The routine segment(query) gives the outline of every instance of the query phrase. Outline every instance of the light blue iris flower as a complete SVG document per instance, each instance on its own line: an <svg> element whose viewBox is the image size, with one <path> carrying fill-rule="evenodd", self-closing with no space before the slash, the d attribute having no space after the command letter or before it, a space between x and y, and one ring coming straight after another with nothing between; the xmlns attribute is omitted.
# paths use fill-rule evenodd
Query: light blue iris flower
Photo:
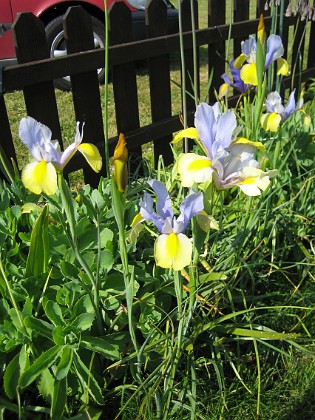
<svg viewBox="0 0 315 420"><path fill-rule="evenodd" d="M192 249L192 244L190 239L183 233L186 229L192 217L203 210L203 194L192 190L189 194L183 201L180 207L180 215L175 218L170 197L165 185L161 182L156 180L150 180L148 183L157 196L156 211L154 211L154 203L150 193L145 193L143 198L140 202L140 213L143 218L153 223L161 233L156 240L154 252L157 265L166 268L172 268L175 270L180 270L191 263Z"/></svg>
<svg viewBox="0 0 315 420"><path fill-rule="evenodd" d="M226 189L236 185L240 187L245 194L250 195L259 195L261 191L266 189L269 184L269 174L258 169L259 163L254 159L254 155L257 148L264 151L264 146L259 142L254 142L241 137L236 139L237 127L237 123L235 115L232 111L227 111L221 114L218 102L212 106L202 103L197 108L195 115L195 129L191 128L183 130L175 136L174 141L187 137L195 139L204 151L205 156L194 153L187 153L182 155L178 161L178 171L180 175L182 185L185 187L191 187L196 183L205 183L214 181L218 189Z"/></svg>

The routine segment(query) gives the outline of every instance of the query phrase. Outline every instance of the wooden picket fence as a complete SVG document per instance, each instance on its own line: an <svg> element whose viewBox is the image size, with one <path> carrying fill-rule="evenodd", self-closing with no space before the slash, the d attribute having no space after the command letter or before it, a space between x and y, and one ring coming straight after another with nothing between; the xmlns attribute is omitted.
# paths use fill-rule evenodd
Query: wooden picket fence
<svg viewBox="0 0 315 420"><path fill-rule="evenodd" d="M73 7L68 9L65 19L65 30L68 54L66 57L50 59L44 27L41 21L28 12L20 14L13 26L18 64L13 66L3 68L1 76L2 88L0 95L0 145L8 157L16 160L15 151L4 96L8 92L22 89L28 114L49 127L53 133L53 138L59 139L62 146L62 137L53 82L54 79L70 75L72 86L73 104L77 121L85 122L84 133L86 139L93 140L104 157L104 135L100 93L96 70L104 66L104 50L94 50L93 34L90 16L80 7ZM178 34L167 35L167 17L165 3L161 0L149 0L146 11L146 22L149 38L142 41L132 42L131 13L124 3L115 3L109 13L110 31L109 61L114 94L117 131L125 134L129 151L141 157L141 146L150 141L154 142L155 163L162 153L166 164L172 163L172 154L169 144L174 133L183 127L178 115L172 115L172 103L170 81L170 54L180 50L180 38ZM213 68L213 86L218 88L222 82L221 75L225 70L225 41L231 36L234 40L234 57L240 53L240 42L257 31L258 19L249 20L249 0L234 0L234 22L231 27L225 23L226 9L226 2L221 0L209 0L208 9L209 28L196 30L196 47L207 46L209 74ZM285 51L292 51L292 64L303 54L305 46L302 36L307 21L302 21L297 17L292 16L284 18L283 39ZM136 65L137 60L148 60L148 74L150 82L151 123L140 127L139 110L139 102L141 98L137 90ZM188 81L193 73L193 52L192 41L191 0L181 0L185 68ZM307 68L293 75L300 83L315 75L315 22L308 22L311 26L308 47ZM95 185L99 178L79 156L70 162L67 168L69 173L83 167L85 181ZM188 82L186 97L187 109L191 124L195 106L192 96L193 90ZM257 0L257 17L264 12L266 30L270 30L271 20L264 8L265 0ZM198 28L198 5L196 0L192 0L194 8L195 27ZM296 34L293 44L288 44L290 27L294 27ZM109 139L109 150L112 155L117 140L117 136ZM209 91L209 99L210 103L215 101L214 91L212 86ZM289 77L283 80L283 87L289 87L292 80Z"/></svg>

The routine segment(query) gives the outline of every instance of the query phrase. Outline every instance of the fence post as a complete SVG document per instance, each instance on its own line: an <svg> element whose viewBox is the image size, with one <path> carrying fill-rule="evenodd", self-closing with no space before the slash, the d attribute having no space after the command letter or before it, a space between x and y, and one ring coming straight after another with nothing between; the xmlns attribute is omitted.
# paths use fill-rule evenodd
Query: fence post
<svg viewBox="0 0 315 420"><path fill-rule="evenodd" d="M10 124L8 119L7 110L5 104L4 97L2 93L0 93L0 126L1 130L0 143L0 152L4 157L5 160L7 158L11 165L12 160L17 163L17 160L11 132L10 128ZM0 178L2 178L2 175L0 175ZM0 168L1 170L1 165Z"/></svg>
<svg viewBox="0 0 315 420"><path fill-rule="evenodd" d="M196 94L199 99L200 95L200 73L199 52L199 48L196 49L196 57L194 56L193 45L193 41L191 36L191 48L185 49L184 53L186 85L186 100L188 119L188 125L193 125L193 118L190 117L194 115L194 112L188 112L191 111L195 111L196 107L195 98L194 100ZM192 19L194 14L194 25L197 30L198 28L198 5L197 0L181 0L182 16L182 26L184 32L188 31L192 31L193 25ZM196 79L197 79L194 83L194 74L195 70L197 75ZM189 149L193 146L194 142L189 142ZM195 57L196 59L196 68L194 68L194 63ZM192 3L193 5L193 15L192 12ZM196 86L193 85L196 83Z"/></svg>
<svg viewBox="0 0 315 420"><path fill-rule="evenodd" d="M169 118L172 114L171 107L170 69L169 54L157 56L149 59L149 68L150 90L151 108L152 122L160 121L165 118ZM149 0L146 9L145 14L147 30L147 36L151 38L168 34L167 11L167 6L163 0ZM170 134L154 141L154 165L157 167L159 156L163 155L165 165L171 164L173 160L173 155L170 146L170 142L173 136Z"/></svg>
<svg viewBox="0 0 315 420"><path fill-rule="evenodd" d="M209 97L209 102L212 103L216 101L216 98L214 88L217 92L220 86L223 82L221 76L225 71L225 42L223 39L221 42L214 44L210 44L208 48L208 66L209 76L212 69L213 69L213 74L212 85L210 86ZM226 18L226 2L221 0L208 0L208 26L212 27L220 25L225 24Z"/></svg>
<svg viewBox="0 0 315 420"><path fill-rule="evenodd" d="M101 102L97 69L83 73L75 74L71 76L72 93L76 120L85 123L84 128L84 137L86 142L104 145L104 135ZM68 54L74 53L82 51L94 49L94 40L91 16L80 6L69 8L65 16L64 22L65 36ZM95 173L89 166L86 166L84 159L82 163L85 180L95 187L98 184L100 175Z"/></svg>
<svg viewBox="0 0 315 420"><path fill-rule="evenodd" d="M25 63L50 57L43 23L31 13L20 13L12 28L14 35L16 52L18 63ZM26 107L28 115L31 116L40 122L46 125L51 129L53 137L59 141L62 148L62 140L54 88L52 80L34 85L26 86L23 89Z"/></svg>
<svg viewBox="0 0 315 420"><path fill-rule="evenodd" d="M140 125L139 118L137 87L135 67L135 63L131 62L118 65L112 67L112 77L116 114L116 121L118 132L126 134L129 131L138 129ZM110 44L114 45L132 41L132 28L131 13L128 7L122 2L116 2L109 8L109 28ZM139 166L138 158L142 156L141 147L132 147L132 144L128 143L128 136L126 136L127 144L130 154L133 158L130 161L130 171L134 172Z"/></svg>
<svg viewBox="0 0 315 420"><path fill-rule="evenodd" d="M234 0L234 22L246 21L249 20L249 0ZM235 58L240 55L241 51L241 41L244 39L242 38L235 37L233 41L234 45L233 47L234 57Z"/></svg>

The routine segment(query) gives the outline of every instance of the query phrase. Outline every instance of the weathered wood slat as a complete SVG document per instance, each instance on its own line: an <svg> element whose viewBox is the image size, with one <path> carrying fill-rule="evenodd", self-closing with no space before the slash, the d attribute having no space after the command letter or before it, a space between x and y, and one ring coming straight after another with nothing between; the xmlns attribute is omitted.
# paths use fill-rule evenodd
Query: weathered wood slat
<svg viewBox="0 0 315 420"><path fill-rule="evenodd" d="M17 162L16 155L10 128L10 124L8 118L6 107L4 100L3 94L0 94L0 126L1 130L0 143L0 149L1 147L0 153L4 154L9 162L13 161ZM0 170L1 168L1 161L0 163ZM0 174L0 178L2 177ZM1 175L1 170L0 173Z"/></svg>
<svg viewBox="0 0 315 420"><path fill-rule="evenodd" d="M165 54L150 58L148 63L149 71L151 106L152 123L172 116L171 107L170 66L170 61L169 54ZM146 24L148 31L148 37L153 38L153 37L167 35L168 28L167 17L167 7L163 0L152 0L147 4L146 13ZM154 141L154 162L156 167L158 162L159 156L163 154L164 162L168 166L173 160L172 151L170 147L170 142L172 138L171 132L166 135Z"/></svg>
<svg viewBox="0 0 315 420"><path fill-rule="evenodd" d="M213 70L212 86L210 88L209 95L209 99L210 103L216 101L216 98L214 89L218 90L222 82L221 76L225 71L225 56L226 52L225 45L225 41L226 39L221 28L217 25L222 25L225 23L226 9L226 2L219 0L208 0L208 26L211 27L215 26L217 34L218 41L215 43L209 43L208 52L208 62L209 78L211 70ZM236 36L242 36L238 31Z"/></svg>
<svg viewBox="0 0 315 420"><path fill-rule="evenodd" d="M199 52L197 47L196 49L196 53L194 57L193 39L191 39L190 44L190 48L185 48L184 56L185 66L186 90L186 101L187 111L195 110L196 106L196 102L194 98L199 98L200 94L200 79L199 75L200 71ZM193 27L198 30L198 5L196 0L192 2L189 0L181 0L182 16L182 23L183 31L186 32L192 31ZM188 125L193 125L193 120L188 121ZM194 26L192 20L194 17ZM192 146L192 142L190 146Z"/></svg>
<svg viewBox="0 0 315 420"><path fill-rule="evenodd" d="M247 21L249 18L249 0L234 0L234 22ZM236 58L241 52L241 42L244 38L236 37L233 39L234 47L233 45L234 57Z"/></svg>
<svg viewBox="0 0 315 420"><path fill-rule="evenodd" d="M49 57L49 52L46 39L45 30L42 22L31 13L24 13L19 15L13 26L17 58L19 63L24 63L47 58ZM52 132L53 138L58 139L62 148L62 140L54 88L52 79L42 82L34 81L34 84L22 86L23 88L25 102L28 115L31 116L40 122L48 126Z"/></svg>
<svg viewBox="0 0 315 420"><path fill-rule="evenodd" d="M96 143L104 141L104 134L102 116L101 102L97 72L97 68L88 72L76 74L71 76L72 93L76 120L84 124L84 141L91 143ZM65 15L65 35L67 50L70 53L93 49L94 45L94 40L91 17L82 7L71 7ZM85 179L88 179L90 184L94 186L98 185L100 174L95 173L86 163L83 167Z"/></svg>
<svg viewBox="0 0 315 420"><path fill-rule="evenodd" d="M116 113L116 120L118 133L126 133L131 130L138 128L140 126L136 76L135 63L134 61L130 63L125 63L112 66L112 76ZM124 3L120 2L113 4L109 10L110 38L110 45L119 44L125 42L132 41L132 34L131 13ZM130 160L130 168L131 172L136 169L138 165L137 158L142 156L141 147L135 146L130 140L126 139L127 141L129 152L132 152L132 157Z"/></svg>

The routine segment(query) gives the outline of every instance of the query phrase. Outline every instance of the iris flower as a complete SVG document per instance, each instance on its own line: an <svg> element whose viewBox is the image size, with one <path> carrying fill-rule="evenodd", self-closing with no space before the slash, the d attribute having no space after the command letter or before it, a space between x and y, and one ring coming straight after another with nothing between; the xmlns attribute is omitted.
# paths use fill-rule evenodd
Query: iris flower
<svg viewBox="0 0 315 420"><path fill-rule="evenodd" d="M192 217L203 210L203 194L192 190L189 194L183 201L180 207L180 215L175 218L169 194L164 184L156 180L150 180L148 183L157 196L156 213L153 208L153 200L150 194L145 193L143 198L140 202L140 213L143 218L153 223L161 233L156 240L154 250L156 264L164 268L172 268L175 270L180 270L191 263L192 251L192 241L183 233Z"/></svg>
<svg viewBox="0 0 315 420"><path fill-rule="evenodd" d="M229 66L232 78L225 73L222 74L221 77L224 81L224 84L220 85L219 96L221 98L227 94L229 86L235 89L239 92L242 93L246 93L251 86L250 84L245 84L243 80L241 79L240 74L240 68L234 67L235 59L234 59L230 62Z"/></svg>
<svg viewBox="0 0 315 420"><path fill-rule="evenodd" d="M241 45L242 50L241 54L235 61L233 66L240 69L240 76L244 83L256 86L258 85L256 64L256 57L257 43L254 36L250 36L248 40L243 41ZM264 69L266 70L273 62L277 61L278 69L277 74L286 76L289 73L287 61L282 58L284 51L282 41L280 36L273 34L268 37L267 42L265 62Z"/></svg>
<svg viewBox="0 0 315 420"><path fill-rule="evenodd" d="M291 92L291 93L285 106L282 103L282 99L278 92L272 92L268 94L265 103L267 113L262 115L260 121L263 128L267 131L277 132L281 121L285 121L288 117L301 108L303 104L303 99L299 100L296 104L295 97L295 90Z"/></svg>
<svg viewBox="0 0 315 420"><path fill-rule="evenodd" d="M273 175L272 172L266 173L258 169L259 163L253 158L257 148L264 151L264 146L259 142L253 142L244 138L234 138L233 135L235 133L237 124L235 114L231 111L227 111L221 114L218 102L212 106L202 102L197 108L195 115L195 128L189 128L178 133L174 138L174 142L186 137L192 138L199 144L205 155L199 155L195 153L187 153L182 155L178 161L178 171L180 175L182 185L185 187L191 187L195 183L214 182L218 189L226 189L236 185L240 187L245 194L253 196L261 194L261 190L265 190L269 184L269 175Z"/></svg>
<svg viewBox="0 0 315 420"><path fill-rule="evenodd" d="M52 134L51 130L31 117L21 119L19 130L19 136L30 152L34 160L25 166L22 172L22 181L26 187L32 192L36 194L45 193L51 195L55 193L57 189L57 172L61 172L78 149L81 152L89 164L95 172L99 172L102 166L102 159L97 148L93 145L88 143L82 143L83 131L79 131L79 124L77 122L75 138L74 142L70 145L62 152L59 151L59 144L57 140L51 140Z"/></svg>

